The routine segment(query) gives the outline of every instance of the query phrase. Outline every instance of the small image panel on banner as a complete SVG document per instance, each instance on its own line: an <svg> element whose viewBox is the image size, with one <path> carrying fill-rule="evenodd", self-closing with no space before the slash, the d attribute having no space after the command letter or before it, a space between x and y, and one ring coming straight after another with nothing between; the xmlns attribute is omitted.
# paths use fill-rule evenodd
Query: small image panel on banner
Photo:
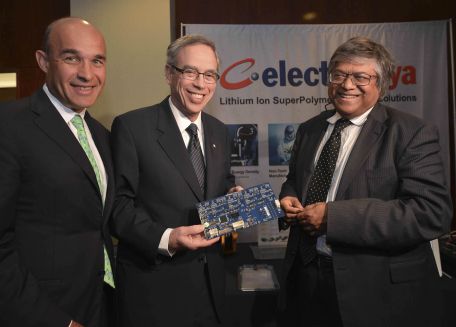
<svg viewBox="0 0 456 327"><path fill-rule="evenodd" d="M231 166L258 166L258 124L232 124L228 125L227 124L232 144L231 157Z"/></svg>
<svg viewBox="0 0 456 327"><path fill-rule="evenodd" d="M269 159L269 165L272 166L279 165L288 166L291 155L292 150L296 135L296 132L300 124L293 124L268 124L268 137Z"/></svg>

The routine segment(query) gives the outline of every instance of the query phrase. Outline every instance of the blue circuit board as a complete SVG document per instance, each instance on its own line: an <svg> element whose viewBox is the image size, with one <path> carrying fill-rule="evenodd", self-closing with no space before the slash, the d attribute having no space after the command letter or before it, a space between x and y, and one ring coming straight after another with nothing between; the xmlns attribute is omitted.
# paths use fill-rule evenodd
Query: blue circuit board
<svg viewBox="0 0 456 327"><path fill-rule="evenodd" d="M258 224L276 219L284 216L284 212L281 210L279 201L275 195L269 183L265 183L252 187L248 188L242 191L229 194L196 204L201 222L205 227L204 231L206 239L210 239Z"/></svg>

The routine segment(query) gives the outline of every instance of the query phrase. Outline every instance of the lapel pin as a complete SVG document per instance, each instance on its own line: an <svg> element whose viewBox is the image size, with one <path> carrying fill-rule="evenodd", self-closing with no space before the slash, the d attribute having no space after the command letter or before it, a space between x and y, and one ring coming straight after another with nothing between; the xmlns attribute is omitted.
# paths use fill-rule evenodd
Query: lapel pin
<svg viewBox="0 0 456 327"><path fill-rule="evenodd" d="M216 147L215 143L214 145L213 143L212 145L215 150Z"/></svg>

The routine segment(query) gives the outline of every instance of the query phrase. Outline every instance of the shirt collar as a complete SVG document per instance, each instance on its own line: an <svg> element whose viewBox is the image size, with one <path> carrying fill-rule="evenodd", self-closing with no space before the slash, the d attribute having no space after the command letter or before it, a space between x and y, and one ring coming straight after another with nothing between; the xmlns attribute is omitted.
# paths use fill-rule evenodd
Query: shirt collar
<svg viewBox="0 0 456 327"><path fill-rule="evenodd" d="M83 109L80 113L77 113L73 110L65 106L51 93L46 84L44 84L43 89L46 94L51 102L57 110L67 124L68 124L75 115L78 114L83 118L84 118L87 109Z"/></svg>
<svg viewBox="0 0 456 327"><path fill-rule="evenodd" d="M372 110L374 108L372 107L369 109L361 115L353 118L351 119L350 120L353 125L362 126L365 122L366 121L368 116ZM332 116L327 119L327 122L331 124L335 124L342 116L336 111L336 113Z"/></svg>
<svg viewBox="0 0 456 327"><path fill-rule="evenodd" d="M169 100L169 104L171 108L171 110L176 121L180 132L183 133L190 124L193 123L197 125L199 131L202 131L202 127L201 114L200 112L196 120L192 122L189 118L182 113L173 103L170 96Z"/></svg>

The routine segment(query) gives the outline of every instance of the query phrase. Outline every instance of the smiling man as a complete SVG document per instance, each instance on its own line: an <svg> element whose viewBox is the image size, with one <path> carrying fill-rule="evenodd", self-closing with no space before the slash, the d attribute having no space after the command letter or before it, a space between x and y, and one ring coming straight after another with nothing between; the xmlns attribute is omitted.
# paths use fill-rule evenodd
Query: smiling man
<svg viewBox="0 0 456 327"><path fill-rule="evenodd" d="M224 270L219 248L213 246L217 239L205 240L195 204L206 199L216 197L238 189L230 172L230 139L225 125L203 111L214 94L218 77L218 58L214 44L204 36L188 35L174 41L168 46L165 73L172 94L159 104L130 112L116 118L112 126L116 182L116 195L113 223L115 234L119 238L118 257L118 267L121 327L162 326L219 326L223 320L224 284Z"/></svg>
<svg viewBox="0 0 456 327"><path fill-rule="evenodd" d="M82 326L89 327L112 326L112 307L113 283L111 258L113 251L107 223L112 205L114 184L108 131L88 114L87 109L93 105L103 89L105 78L106 49L103 36L93 25L81 19L68 17L58 20L49 25L44 36L43 49L36 51L36 58L39 66L46 75L45 85L30 97L0 106L0 325L8 327L29 327L46 326L55 327Z"/></svg>
<svg viewBox="0 0 456 327"><path fill-rule="evenodd" d="M388 89L393 70L393 61L387 50L381 45L363 37L354 37L338 47L330 60L328 93L335 110L327 111L301 125L297 133L290 161L289 173L280 193L281 204L286 213L286 223L291 226L284 267L284 286L281 290L280 304L287 309L283 319L290 325L383 327L418 326L424 327L440 326L438 273L429 241L449 231L451 219L451 202L440 154L439 138L436 128L415 117L383 105L378 101Z"/></svg>

